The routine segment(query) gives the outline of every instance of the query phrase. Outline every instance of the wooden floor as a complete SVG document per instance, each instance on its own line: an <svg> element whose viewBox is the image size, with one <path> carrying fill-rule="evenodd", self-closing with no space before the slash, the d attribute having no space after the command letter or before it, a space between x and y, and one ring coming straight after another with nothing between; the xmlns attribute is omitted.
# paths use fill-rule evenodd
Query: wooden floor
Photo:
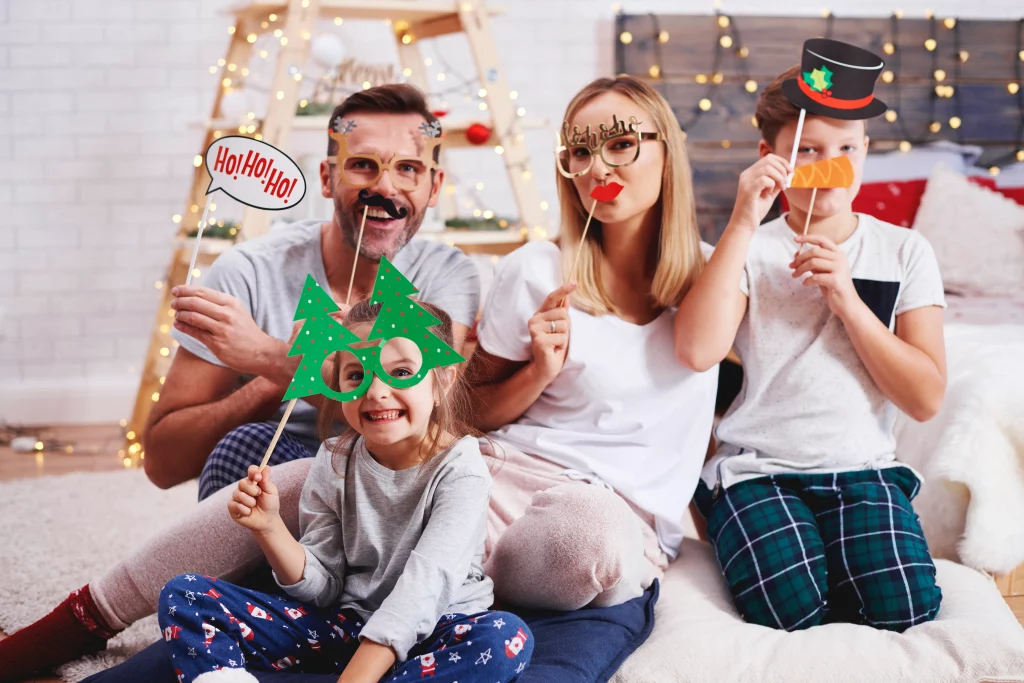
<svg viewBox="0 0 1024 683"><path fill-rule="evenodd" d="M72 443L73 452L17 453L7 446L0 445L0 481L5 481L50 475L56 475L74 472L114 470L124 468L123 461L117 452L125 446L121 428L116 425L74 427L42 428L32 435L45 440L51 439ZM62 683L59 677L26 679L39 683ZM0 630L0 640L7 636Z"/></svg>
<svg viewBox="0 0 1024 683"><path fill-rule="evenodd" d="M95 426L65 427L42 429L34 436L43 439L51 439L73 443L73 452L16 453L7 446L0 446L0 481L84 471L102 471L124 468L123 457L117 453L125 446L121 428L116 425ZM1024 596L1006 598L1020 622L1024 626ZM62 683L60 678L38 678L29 680L38 683ZM0 630L0 640L6 635Z"/></svg>

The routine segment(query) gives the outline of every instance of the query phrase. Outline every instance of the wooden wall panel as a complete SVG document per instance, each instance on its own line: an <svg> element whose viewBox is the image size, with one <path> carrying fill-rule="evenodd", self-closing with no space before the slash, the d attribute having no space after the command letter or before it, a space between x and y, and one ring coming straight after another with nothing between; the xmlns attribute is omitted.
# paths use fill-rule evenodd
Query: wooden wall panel
<svg viewBox="0 0 1024 683"><path fill-rule="evenodd" d="M951 30L941 20L876 18L812 18L729 16L729 27L721 28L716 15L619 15L616 33L617 72L641 76L656 86L669 101L681 125L687 130L695 181L699 218L705 238L714 242L729 217L739 172L755 160L759 133L751 121L758 92L779 73L798 63L804 39L823 35L862 46L882 56L895 78L893 83L877 82L876 95L899 113L893 124L880 117L869 122L873 152L890 151L905 140L917 145L942 139L983 146L982 166L1011 159L1024 133L1024 92L1014 94L1006 87L1013 81L1023 88L1020 56L1022 26L1017 21L958 21ZM953 86L955 95L949 99L935 94L935 85ZM711 99L712 109L701 113L697 104L703 98ZM721 35L729 35L734 42L728 49L718 46ZM743 86L749 78L757 82L757 91L751 94ZM894 55L885 55L883 46L890 41L897 47ZM632 41L625 45L617 38L622 31L630 32ZM933 36L937 44L933 53L925 48L925 41ZM959 130L948 123L954 115L962 120ZM935 81L934 70L945 70L945 80ZM942 124L937 134L928 129L932 120ZM750 51L745 59L736 54L741 46ZM704 85L695 80L701 73L710 79ZM722 74L720 84L711 82L715 72ZM665 31L669 37L664 43L656 37ZM658 66L657 79L650 76L652 66ZM967 61L960 60L960 51L967 51Z"/></svg>

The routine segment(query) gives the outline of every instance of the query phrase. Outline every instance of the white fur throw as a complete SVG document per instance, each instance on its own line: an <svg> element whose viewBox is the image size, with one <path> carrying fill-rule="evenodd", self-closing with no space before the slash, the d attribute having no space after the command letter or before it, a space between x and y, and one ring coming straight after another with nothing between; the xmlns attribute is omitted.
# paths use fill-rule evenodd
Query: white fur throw
<svg viewBox="0 0 1024 683"><path fill-rule="evenodd" d="M946 330L948 381L944 404L938 415L927 423L916 423L902 416L897 426L897 456L920 471L926 480L915 503L933 554L993 573L1006 573L1024 562L1024 378L1024 325L947 325Z"/></svg>

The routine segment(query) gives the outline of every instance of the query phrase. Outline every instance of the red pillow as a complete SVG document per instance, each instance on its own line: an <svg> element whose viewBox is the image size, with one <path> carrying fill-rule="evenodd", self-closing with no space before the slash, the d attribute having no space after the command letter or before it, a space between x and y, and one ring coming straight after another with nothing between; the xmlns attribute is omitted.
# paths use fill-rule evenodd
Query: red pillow
<svg viewBox="0 0 1024 683"><path fill-rule="evenodd" d="M996 191L1013 200L1018 204L1024 206L1024 187L996 187Z"/></svg>

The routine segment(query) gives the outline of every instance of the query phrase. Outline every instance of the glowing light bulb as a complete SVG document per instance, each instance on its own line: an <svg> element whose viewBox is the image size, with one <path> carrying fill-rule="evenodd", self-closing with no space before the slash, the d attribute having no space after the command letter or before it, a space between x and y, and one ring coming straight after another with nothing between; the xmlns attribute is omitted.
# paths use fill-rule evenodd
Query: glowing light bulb
<svg viewBox="0 0 1024 683"><path fill-rule="evenodd" d="M925 41L924 45L926 50L931 51L935 50L937 44L935 40L930 38Z"/></svg>
<svg viewBox="0 0 1024 683"><path fill-rule="evenodd" d="M757 83L752 79L747 80L744 86L746 91L750 93L756 92L757 88Z"/></svg>
<svg viewBox="0 0 1024 683"><path fill-rule="evenodd" d="M699 102L698 107L703 111L708 111L711 109L712 105L711 101L707 98L702 98Z"/></svg>
<svg viewBox="0 0 1024 683"><path fill-rule="evenodd" d="M904 140L899 143L899 148L901 152L906 152L910 151L911 147L911 142Z"/></svg>
<svg viewBox="0 0 1024 683"><path fill-rule="evenodd" d="M730 24L730 20L728 16L724 15L720 15L718 18L718 25L723 28L727 28Z"/></svg>
<svg viewBox="0 0 1024 683"><path fill-rule="evenodd" d="M732 46L733 42L731 36L727 35L722 35L719 41L720 45L724 48L728 48Z"/></svg>
<svg viewBox="0 0 1024 683"><path fill-rule="evenodd" d="M629 44L632 42L633 38L632 34L627 31L623 31L619 37L621 43L625 44Z"/></svg>
<svg viewBox="0 0 1024 683"><path fill-rule="evenodd" d="M959 117L954 116L949 119L949 124L952 129L957 129L961 126L962 122Z"/></svg>
<svg viewBox="0 0 1024 683"><path fill-rule="evenodd" d="M885 118L886 120L891 123L896 121L898 117L897 112L891 109L885 112Z"/></svg>
<svg viewBox="0 0 1024 683"><path fill-rule="evenodd" d="M660 78L660 67L657 65L652 65L649 69L649 75L653 78Z"/></svg>
<svg viewBox="0 0 1024 683"><path fill-rule="evenodd" d="M890 42L886 42L883 46L883 50L885 54L890 55L894 54L895 50L894 44Z"/></svg>

